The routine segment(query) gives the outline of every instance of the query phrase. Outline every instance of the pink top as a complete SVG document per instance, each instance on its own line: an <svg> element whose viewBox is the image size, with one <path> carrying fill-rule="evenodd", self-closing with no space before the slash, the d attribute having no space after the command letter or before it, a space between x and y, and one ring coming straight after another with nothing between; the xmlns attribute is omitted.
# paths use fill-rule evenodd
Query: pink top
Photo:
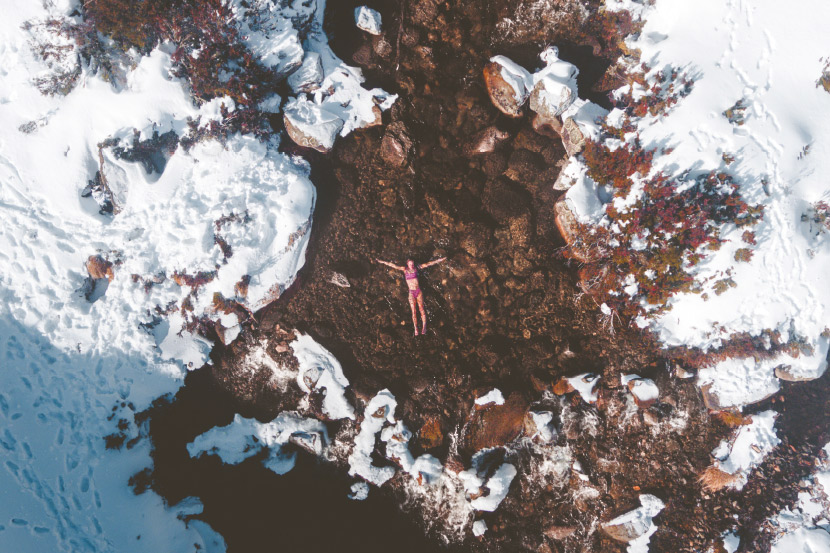
<svg viewBox="0 0 830 553"><path fill-rule="evenodd" d="M407 280L413 280L418 278L417 268L415 270L411 272L407 271L404 271L406 281Z"/></svg>

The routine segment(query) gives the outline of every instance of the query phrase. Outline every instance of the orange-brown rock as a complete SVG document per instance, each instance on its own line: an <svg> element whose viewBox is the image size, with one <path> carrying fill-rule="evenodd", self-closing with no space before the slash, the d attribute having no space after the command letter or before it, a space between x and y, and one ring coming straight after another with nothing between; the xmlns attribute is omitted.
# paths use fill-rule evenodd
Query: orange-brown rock
<svg viewBox="0 0 830 553"><path fill-rule="evenodd" d="M439 446L442 444L444 436L440 421L438 417L428 417L418 432L418 438L421 446L425 449L431 449Z"/></svg>
<svg viewBox="0 0 830 553"><path fill-rule="evenodd" d="M517 90L503 77L502 73L504 66L496 62L489 62L484 67L483 74L486 87L493 105L503 113L511 117L517 118L522 116L522 106L527 99L528 91L524 90Z"/></svg>
<svg viewBox="0 0 830 553"><path fill-rule="evenodd" d="M553 387L554 394L559 395L564 395L573 392L575 389L571 384L566 378L562 377L556 383Z"/></svg>
<svg viewBox="0 0 830 553"><path fill-rule="evenodd" d="M89 257L85 265L89 275L91 278L96 280L106 278L109 282L114 278L113 263L105 259L99 255L94 255Z"/></svg>
<svg viewBox="0 0 830 553"><path fill-rule="evenodd" d="M522 394L514 393L506 399L505 403L501 405L489 404L486 408L475 410L472 416L465 426L462 435L462 449L467 453L471 454L481 449L503 446L518 437L523 430L525 417L529 407L529 401Z"/></svg>

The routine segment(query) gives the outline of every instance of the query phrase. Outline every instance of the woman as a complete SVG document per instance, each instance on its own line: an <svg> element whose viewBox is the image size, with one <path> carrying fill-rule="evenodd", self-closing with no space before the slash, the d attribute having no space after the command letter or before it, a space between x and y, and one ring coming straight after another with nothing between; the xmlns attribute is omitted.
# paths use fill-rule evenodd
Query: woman
<svg viewBox="0 0 830 553"><path fill-rule="evenodd" d="M446 260L446 256L421 265L416 265L412 259L407 259L405 267L399 266L389 262L376 259L376 262L403 272L409 291L409 302L411 309L415 336L419 335L416 305L419 308L423 324L421 329L420 334L425 334L426 328L426 318L423 295L419 285L418 276L418 270L427 268L442 262Z"/></svg>

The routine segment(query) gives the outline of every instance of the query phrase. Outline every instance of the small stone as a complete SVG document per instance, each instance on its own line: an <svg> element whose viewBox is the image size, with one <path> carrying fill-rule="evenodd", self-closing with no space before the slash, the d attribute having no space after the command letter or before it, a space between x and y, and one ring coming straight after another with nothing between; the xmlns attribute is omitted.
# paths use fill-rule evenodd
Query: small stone
<svg viewBox="0 0 830 553"><path fill-rule="evenodd" d="M89 257L85 265L89 275L93 280L106 279L111 282L114 278L113 263L105 259L99 255L94 255Z"/></svg>
<svg viewBox="0 0 830 553"><path fill-rule="evenodd" d="M383 137L380 148L380 155L385 162L395 167L403 167L408 163L409 157L413 144L412 139L410 138L405 126L402 122L398 121L389 125L386 132Z"/></svg>

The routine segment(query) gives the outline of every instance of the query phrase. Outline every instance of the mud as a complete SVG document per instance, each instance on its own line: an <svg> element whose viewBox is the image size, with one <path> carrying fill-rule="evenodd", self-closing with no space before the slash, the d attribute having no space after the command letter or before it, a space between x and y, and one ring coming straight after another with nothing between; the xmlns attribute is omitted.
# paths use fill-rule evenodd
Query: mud
<svg viewBox="0 0 830 553"><path fill-rule="evenodd" d="M276 533L286 551L378 550L390 539L403 551L436 551L441 532L426 531L417 506L406 504L405 492L394 485L372 490L366 503L346 500L347 480L304 456L295 471L279 478L252 460L230 468L215 458L189 459L184 446L202 431L230 422L234 411L268 420L294 401L263 381L240 381L235 367L251 346L265 341L274 358L285 358L286 328L309 333L340 360L357 399L388 387L399 401L398 415L417 434L412 453L428 451L446 462L466 462L478 448L510 444L520 474L498 511L484 516L489 532L453 546L463 551L622 552L626 547L596 531L596 523L637 506L639 493L652 493L665 500L651 552L705 551L738 514L751 543L766 544L761 522L778 506L792 499L802 458L782 447L740 493L704 494L696 478L711 463L710 452L732 429L708 414L692 381L675 379L653 338L621 320L610 333L595 302L579 293L577 267L566 261L552 211L558 193L551 188L566 156L561 141L534 133L528 117L514 120L500 114L490 103L480 73L491 54L506 54L529 68L545 44L558 44L563 58L579 65L581 95L604 102L605 71L619 54L619 44L607 36L608 22L592 10L585 19L574 4L560 1L544 18L516 0L439 1L406 0L399 3L367 2L383 14L384 35L365 35L351 25L355 1L329 2L327 17L332 46L342 58L363 68L370 84L401 95L380 126L339 140L328 156L283 144L311 160L319 198L306 265L292 289L257 315L258 322L229 348L216 347L212 364L191 375L174 401L156 408L149 416L155 451L151 485L170 502L194 494L206 505L201 517L226 537L230 553L271 548ZM529 405L554 411L558 425L557 451L578 460L590 483L586 483L568 466L558 472L544 469L545 452L521 437L521 420ZM401 276L371 262L377 257L402 264L407 257L422 262L445 255L450 261L425 271L420 278L430 322L426 336L413 338L406 292ZM560 397L550 393L559 378L587 372L602 374L598 405L587 405L575 394ZM619 383L620 373L635 373L655 379L661 391L660 402L643 412ZM474 398L497 386L508 399L504 416L472 417ZM489 153L474 153L473 142L492 126L505 135ZM813 453L826 434L827 420L809 436L794 424L784 431L806 436L802 445ZM456 458L448 443L454 431L463 441ZM757 480L781 464L787 477ZM786 385L783 398L793 397L808 386Z"/></svg>

